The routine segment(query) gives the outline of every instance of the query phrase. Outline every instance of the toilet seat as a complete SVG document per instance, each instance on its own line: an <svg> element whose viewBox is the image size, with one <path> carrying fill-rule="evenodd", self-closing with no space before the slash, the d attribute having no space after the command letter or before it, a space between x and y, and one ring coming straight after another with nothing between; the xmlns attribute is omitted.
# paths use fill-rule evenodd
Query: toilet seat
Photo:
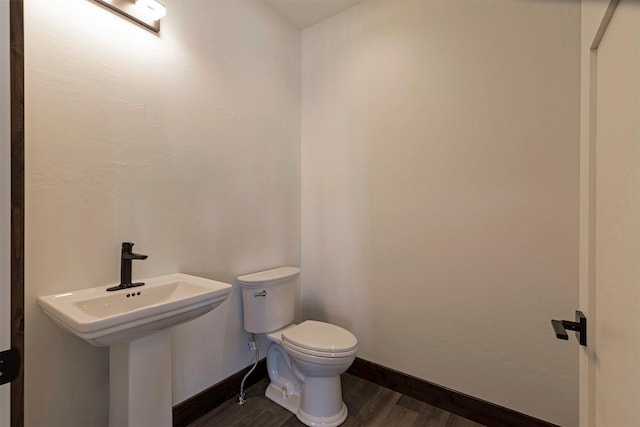
<svg viewBox="0 0 640 427"><path fill-rule="evenodd" d="M282 331L282 342L284 346L297 352L310 356L326 358L340 358L354 356L357 350L357 339L352 333L338 326L323 322L308 320L296 326Z"/></svg>
<svg viewBox="0 0 640 427"><path fill-rule="evenodd" d="M292 360L309 363L318 366L344 366L345 364L349 367L355 358L355 352L350 355L340 356L322 356L312 355L299 351L285 343L282 347L286 353L290 356Z"/></svg>

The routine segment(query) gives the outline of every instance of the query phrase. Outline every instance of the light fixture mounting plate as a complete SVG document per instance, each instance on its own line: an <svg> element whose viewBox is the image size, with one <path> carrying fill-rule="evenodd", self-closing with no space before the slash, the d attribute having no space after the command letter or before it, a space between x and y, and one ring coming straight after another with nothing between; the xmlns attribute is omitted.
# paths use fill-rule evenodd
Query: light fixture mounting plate
<svg viewBox="0 0 640 427"><path fill-rule="evenodd" d="M136 6L136 0L93 0L97 3L121 15L153 32L158 33L160 30L160 19L154 19L148 16Z"/></svg>

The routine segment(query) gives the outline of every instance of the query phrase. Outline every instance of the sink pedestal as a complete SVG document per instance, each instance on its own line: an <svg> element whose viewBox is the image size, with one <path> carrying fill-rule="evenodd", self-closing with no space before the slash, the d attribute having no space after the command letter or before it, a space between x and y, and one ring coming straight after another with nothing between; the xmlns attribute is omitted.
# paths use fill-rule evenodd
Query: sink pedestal
<svg viewBox="0 0 640 427"><path fill-rule="evenodd" d="M165 329L155 333L126 343L111 345L110 350L110 390L109 423L110 427L172 427L172 379L171 340L170 329Z"/></svg>

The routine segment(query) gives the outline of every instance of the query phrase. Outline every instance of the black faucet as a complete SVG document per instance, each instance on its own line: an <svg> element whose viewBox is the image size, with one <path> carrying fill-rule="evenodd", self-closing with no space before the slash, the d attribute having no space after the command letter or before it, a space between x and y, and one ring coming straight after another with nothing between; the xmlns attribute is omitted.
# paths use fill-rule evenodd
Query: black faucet
<svg viewBox="0 0 640 427"><path fill-rule="evenodd" d="M131 288L134 287L142 286L145 284L141 282L135 283L131 283L132 279L132 260L145 260L149 256L132 253L132 248L135 243L127 242L122 242L121 259L121 281L120 285L108 288L107 291L112 291Z"/></svg>

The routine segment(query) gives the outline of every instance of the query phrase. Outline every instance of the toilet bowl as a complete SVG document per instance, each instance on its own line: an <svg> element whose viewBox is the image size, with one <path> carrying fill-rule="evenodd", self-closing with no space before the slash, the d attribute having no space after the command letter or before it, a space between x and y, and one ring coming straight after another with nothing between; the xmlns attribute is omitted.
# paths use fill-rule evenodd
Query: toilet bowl
<svg viewBox="0 0 640 427"><path fill-rule="evenodd" d="M270 399L294 413L300 421L309 426L337 426L344 422L348 412L342 398L340 375L345 372L354 361L357 348L357 340L349 331L334 325L322 322L307 320L298 325L291 325L284 329L267 335L271 342L267 355L267 365L270 379L270 383L265 394Z"/></svg>
<svg viewBox="0 0 640 427"><path fill-rule="evenodd" d="M331 427L340 425L345 421L348 411L342 399L340 375L346 371L355 359L357 350L357 339L352 333L338 326L319 321L307 320L297 325L292 323L295 300L295 284L299 269L292 267L282 267L278 269L237 277L242 289L245 329L253 333L266 333L270 343L267 353L267 366L270 382L265 394L268 398L296 415L299 420L306 425Z"/></svg>

